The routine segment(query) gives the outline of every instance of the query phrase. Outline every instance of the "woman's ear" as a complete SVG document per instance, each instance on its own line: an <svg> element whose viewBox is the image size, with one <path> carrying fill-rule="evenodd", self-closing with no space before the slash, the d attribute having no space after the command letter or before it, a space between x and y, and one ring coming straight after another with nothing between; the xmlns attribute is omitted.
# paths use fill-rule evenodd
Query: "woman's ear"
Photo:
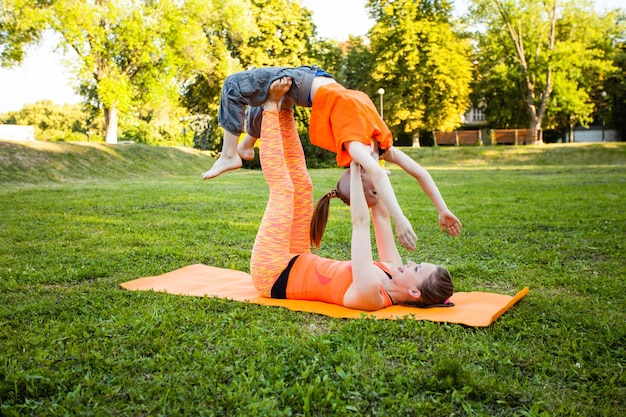
<svg viewBox="0 0 626 417"><path fill-rule="evenodd" d="M421 298L421 292L419 289L415 288L410 288L408 291L409 295L417 300Z"/></svg>

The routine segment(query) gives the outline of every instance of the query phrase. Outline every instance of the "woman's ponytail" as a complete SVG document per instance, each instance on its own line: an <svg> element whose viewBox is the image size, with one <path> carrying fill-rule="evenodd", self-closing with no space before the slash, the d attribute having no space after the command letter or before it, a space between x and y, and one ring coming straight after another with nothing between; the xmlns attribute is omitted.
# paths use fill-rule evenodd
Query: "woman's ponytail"
<svg viewBox="0 0 626 417"><path fill-rule="evenodd" d="M335 189L331 190L318 201L313 211L310 227L310 243L319 249L321 242L327 223L329 212L330 199L335 198L340 198L346 205L350 206L350 170L348 167L344 172L340 178ZM367 203L370 208L378 202L378 196L370 176L361 168L361 175L363 182L363 186Z"/></svg>
<svg viewBox="0 0 626 417"><path fill-rule="evenodd" d="M318 201L313 211L310 227L310 238L311 244L318 248L319 248L327 223L329 211L330 199L337 197L337 190L333 189L321 198Z"/></svg>

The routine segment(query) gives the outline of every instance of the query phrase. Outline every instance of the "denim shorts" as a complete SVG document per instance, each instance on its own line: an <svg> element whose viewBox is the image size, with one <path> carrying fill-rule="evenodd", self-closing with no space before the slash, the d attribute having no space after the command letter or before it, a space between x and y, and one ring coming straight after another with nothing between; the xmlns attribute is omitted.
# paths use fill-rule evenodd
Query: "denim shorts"
<svg viewBox="0 0 626 417"><path fill-rule="evenodd" d="M260 134L260 123L262 112L261 105L265 102L271 83L284 76L292 77L292 86L287 94L297 106L310 107L310 92L313 80L319 72L328 73L315 66L302 66L295 68L273 67L264 67L245 71L233 74L227 77L223 85L218 112L218 120L219 126L232 133L238 135L245 131L246 107L251 105L248 126L248 133L255 137ZM250 132L251 128L255 135Z"/></svg>

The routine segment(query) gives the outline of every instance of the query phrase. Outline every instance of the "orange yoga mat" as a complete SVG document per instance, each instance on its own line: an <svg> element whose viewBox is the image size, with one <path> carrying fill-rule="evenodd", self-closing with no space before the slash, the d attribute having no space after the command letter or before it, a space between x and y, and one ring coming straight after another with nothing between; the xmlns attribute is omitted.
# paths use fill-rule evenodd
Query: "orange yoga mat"
<svg viewBox="0 0 626 417"><path fill-rule="evenodd" d="M337 318L351 318L372 317L378 319L397 319L402 318L440 322L456 323L474 327L487 327L527 294L529 289L525 288L513 296L484 292L457 292L450 299L455 305L451 307L437 307L424 309L412 307L394 305L377 311L362 311L317 301L291 300L274 299L262 297L256 292L249 273L199 264L195 264L157 276L141 278L120 284L124 289L163 292L179 295L215 297L264 305L285 307L291 310L321 314Z"/></svg>

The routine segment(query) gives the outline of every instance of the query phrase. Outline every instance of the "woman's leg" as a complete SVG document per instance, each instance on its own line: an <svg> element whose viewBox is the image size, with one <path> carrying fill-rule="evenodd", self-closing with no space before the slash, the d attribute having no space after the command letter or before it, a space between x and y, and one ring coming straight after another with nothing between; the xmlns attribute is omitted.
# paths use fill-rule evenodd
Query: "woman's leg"
<svg viewBox="0 0 626 417"><path fill-rule="evenodd" d="M271 293L271 289L275 281L294 255L290 251L290 244L294 211L294 185L291 180L285 157L279 121L279 112L274 110L264 112L262 126L262 139L260 143L260 157L263 172L270 190L268 203L252 249L250 272L255 286L261 295L269 297Z"/></svg>
<svg viewBox="0 0 626 417"><path fill-rule="evenodd" d="M297 254L306 253L310 251L310 235L309 233L313 207L312 182L307 170L304 153L295 122L292 109L281 110L279 116L281 133L283 138L283 142L285 158L294 190L294 209L290 245L290 252ZM289 99L288 103L292 103Z"/></svg>

